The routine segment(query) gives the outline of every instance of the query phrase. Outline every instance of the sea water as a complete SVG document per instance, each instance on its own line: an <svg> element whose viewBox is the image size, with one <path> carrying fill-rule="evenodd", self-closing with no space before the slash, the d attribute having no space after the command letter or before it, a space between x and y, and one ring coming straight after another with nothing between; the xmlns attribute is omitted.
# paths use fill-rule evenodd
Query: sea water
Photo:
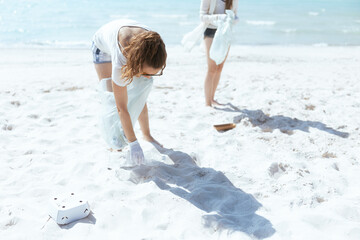
<svg viewBox="0 0 360 240"><path fill-rule="evenodd" d="M199 14L200 0L63 0L0 0L0 47L36 47L40 46L59 47L89 47L94 33L100 26L112 20L123 18L133 19L145 24L161 34L167 44L174 45L180 44L182 36L199 24ZM233 44L246 45L336 45L360 45L360 0L239 0L238 12L239 22L234 28L234 35Z"/></svg>

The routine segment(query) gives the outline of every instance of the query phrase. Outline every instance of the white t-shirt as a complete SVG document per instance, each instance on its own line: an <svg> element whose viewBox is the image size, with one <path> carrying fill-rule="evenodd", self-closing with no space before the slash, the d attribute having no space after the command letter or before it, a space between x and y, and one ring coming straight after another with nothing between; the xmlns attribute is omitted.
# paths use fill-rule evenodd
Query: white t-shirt
<svg viewBox="0 0 360 240"><path fill-rule="evenodd" d="M149 27L128 19L119 19L121 20L116 20L108 23L102 26L93 36L93 40L97 48L98 48L103 52L108 54L111 56L112 66L112 78L113 82L119 86L125 86L129 83L121 77L121 67L126 64L126 58L122 53L119 46L118 40L118 36L119 30L123 27L127 26L131 26L140 27L150 31Z"/></svg>
<svg viewBox="0 0 360 240"><path fill-rule="evenodd" d="M216 29L218 27L214 24L218 18L218 14L225 14L225 0L216 0L216 3L215 8L213 14L209 14L211 0L203 0L201 1L200 12L200 19L205 23L209 23L208 28ZM235 19L237 19L238 0L233 0L232 8L231 9L235 14Z"/></svg>

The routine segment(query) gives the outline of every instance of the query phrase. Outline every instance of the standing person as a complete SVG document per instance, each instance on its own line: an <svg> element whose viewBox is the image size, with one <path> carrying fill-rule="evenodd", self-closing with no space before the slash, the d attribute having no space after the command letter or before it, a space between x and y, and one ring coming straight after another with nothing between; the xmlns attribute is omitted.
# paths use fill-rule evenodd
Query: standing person
<svg viewBox="0 0 360 240"><path fill-rule="evenodd" d="M131 20L116 20L102 26L93 36L93 60L98 77L100 81L99 85L101 97L101 104L102 110L100 122L100 126L103 137L109 146L114 149L123 149L128 143L130 147L130 159L133 164L140 164L144 163L144 154L135 134L134 129L134 125L138 119L143 136L146 141L159 143L152 136L150 132L147 106L146 101L151 89L153 82L153 76L160 76L165 68L167 55L164 42L158 33L152 31L146 26Z"/></svg>
<svg viewBox="0 0 360 240"><path fill-rule="evenodd" d="M226 9L232 10L235 14L235 19L237 19L238 0L206 0L201 0L200 14L200 18L203 23L207 25L204 34L204 39L206 50L207 63L208 67L204 85L205 99L205 106L212 106L221 105L214 98L215 94L220 78L221 74L226 58L221 64L217 65L210 57L210 50L217 27L217 21L225 20L226 16L225 11ZM215 1L215 8L211 8L211 4L214 4ZM210 12L210 9L213 9L213 12Z"/></svg>

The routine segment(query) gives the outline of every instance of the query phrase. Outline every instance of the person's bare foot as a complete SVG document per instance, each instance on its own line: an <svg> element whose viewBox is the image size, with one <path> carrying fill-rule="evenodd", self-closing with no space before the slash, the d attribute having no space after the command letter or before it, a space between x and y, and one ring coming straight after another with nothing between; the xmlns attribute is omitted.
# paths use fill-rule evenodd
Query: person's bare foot
<svg viewBox="0 0 360 240"><path fill-rule="evenodd" d="M109 148L108 150L111 152L122 152L122 149L117 149Z"/></svg>
<svg viewBox="0 0 360 240"><path fill-rule="evenodd" d="M216 101L217 100L213 100L212 99L211 106L224 106L224 104L222 104Z"/></svg>
<svg viewBox="0 0 360 240"><path fill-rule="evenodd" d="M161 144L150 135L148 136L143 136L144 140L148 141L148 142L156 144L162 147L164 146Z"/></svg>

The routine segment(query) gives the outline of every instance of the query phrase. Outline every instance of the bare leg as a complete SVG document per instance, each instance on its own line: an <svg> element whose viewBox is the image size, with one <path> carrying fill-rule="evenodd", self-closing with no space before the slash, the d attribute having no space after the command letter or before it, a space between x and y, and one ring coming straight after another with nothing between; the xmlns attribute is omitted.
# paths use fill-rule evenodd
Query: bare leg
<svg viewBox="0 0 360 240"><path fill-rule="evenodd" d="M215 94L220 78L221 74L221 70L219 71L217 71L215 75L212 83L213 85L212 84L211 100L211 104L212 106L217 105L221 105L220 103L215 100ZM221 65L223 65L222 63ZM222 67L221 68L222 70Z"/></svg>
<svg viewBox="0 0 360 240"><path fill-rule="evenodd" d="M214 98L217 87L218 86L222 71L225 62L228 55L228 52L224 60L221 64L217 65L216 65L215 61L212 60L209 55L210 49L213 39L214 38L209 38L207 37L204 39L205 43L207 60L208 68L207 74L205 80L204 88L205 94L205 105L207 106L220 105Z"/></svg>
<svg viewBox="0 0 360 240"><path fill-rule="evenodd" d="M227 54L224 60L221 64L217 65L216 72L215 77L214 75L212 90L213 90L211 94L212 104L213 105L222 105L216 101L215 100L215 93L218 86L222 71L223 67L228 55L229 51L229 49L227 53Z"/></svg>
<svg viewBox="0 0 360 240"><path fill-rule="evenodd" d="M154 143L160 146L162 146L158 141L153 138L150 132L149 121L147 104L146 103L138 119L141 131L142 131L144 139L145 140L149 142Z"/></svg>
<svg viewBox="0 0 360 240"><path fill-rule="evenodd" d="M139 116L138 120L139 122L140 128L144 136L151 136L150 131L149 125L148 110L147 105L146 103L142 111Z"/></svg>
<svg viewBox="0 0 360 240"><path fill-rule="evenodd" d="M214 86L213 81L216 74L216 69L217 67L215 62L211 59L210 60L209 53L210 49L213 39L214 38L210 38L206 37L204 40L205 43L207 60L208 69L204 84L205 101L205 105L207 106L211 106L212 104L213 97L212 94L214 92L213 87Z"/></svg>
<svg viewBox="0 0 360 240"><path fill-rule="evenodd" d="M112 63L103 63L99 64L93 64L95 65L95 69L97 73L99 80L106 78L111 78L112 70Z"/></svg>

